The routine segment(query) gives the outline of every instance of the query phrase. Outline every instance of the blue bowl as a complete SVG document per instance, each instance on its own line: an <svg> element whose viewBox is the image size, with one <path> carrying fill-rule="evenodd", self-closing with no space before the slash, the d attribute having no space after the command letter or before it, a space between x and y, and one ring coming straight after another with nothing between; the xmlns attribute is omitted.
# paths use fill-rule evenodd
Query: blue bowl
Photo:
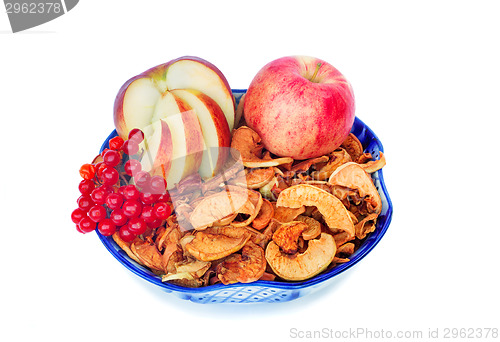
<svg viewBox="0 0 500 342"><path fill-rule="evenodd" d="M368 236L356 251L350 257L350 261L339 265L308 280L298 282L266 281L261 280L247 284L240 283L227 285L217 284L199 288L189 288L162 282L161 278L129 258L127 254L116 244L112 238L103 236L96 230L100 239L109 252L124 266L132 272L150 283L159 287L167 293L171 293L183 299L198 303L249 303L268 302L272 303L290 301L313 292L331 283L333 278L350 268L362 259L375 247L385 234L391 222L393 207L384 182L382 169L372 174L374 183L380 194L382 201L382 210L376 222L376 230ZM356 117L351 132L356 135L361 142L366 152L370 152L375 158L379 158L379 152L383 152L382 143L371 129ZM246 90L233 90L237 104ZM108 147L109 140L118 134L114 130L102 145L101 150Z"/></svg>

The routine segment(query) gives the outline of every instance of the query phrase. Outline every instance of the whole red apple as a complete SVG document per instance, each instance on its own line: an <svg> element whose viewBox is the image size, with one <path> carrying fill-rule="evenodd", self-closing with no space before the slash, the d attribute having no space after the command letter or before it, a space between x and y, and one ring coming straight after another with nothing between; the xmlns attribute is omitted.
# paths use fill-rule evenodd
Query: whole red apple
<svg viewBox="0 0 500 342"><path fill-rule="evenodd" d="M307 159L327 154L337 148L349 134L355 117L355 109L354 96L351 85L346 79L336 68L324 61L316 58L304 56L290 56L277 59L264 66L257 74L252 81L245 96L244 109L244 115L247 125L258 133L262 139L263 145L271 152L279 156L289 156L295 159Z"/></svg>

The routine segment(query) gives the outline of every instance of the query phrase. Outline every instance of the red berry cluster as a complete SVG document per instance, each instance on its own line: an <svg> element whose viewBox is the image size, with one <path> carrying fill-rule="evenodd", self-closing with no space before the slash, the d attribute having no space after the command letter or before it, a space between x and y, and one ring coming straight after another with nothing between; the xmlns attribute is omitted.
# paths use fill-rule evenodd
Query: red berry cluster
<svg viewBox="0 0 500 342"><path fill-rule="evenodd" d="M133 240L137 236L145 233L148 228L153 229L162 225L163 221L171 215L170 199L164 178L160 176L152 176L147 172L142 170L141 162L133 158L139 151L139 144L145 139L142 131L135 129L129 133L128 140L124 141L121 137L115 137L109 140L109 148L102 151L97 162L81 165L80 174L83 178L78 187L81 195L77 200L78 208L72 212L71 217L79 232L86 233L93 231L97 228L102 235L109 236L118 231L121 239L128 242ZM133 179L133 184L128 184Z"/></svg>

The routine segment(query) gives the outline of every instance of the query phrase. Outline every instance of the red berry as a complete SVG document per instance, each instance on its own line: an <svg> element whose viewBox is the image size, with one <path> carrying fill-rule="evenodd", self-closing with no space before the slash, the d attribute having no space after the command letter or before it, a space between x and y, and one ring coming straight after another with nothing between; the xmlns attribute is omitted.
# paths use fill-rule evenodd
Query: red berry
<svg viewBox="0 0 500 342"><path fill-rule="evenodd" d="M98 179L100 179L102 171L103 168L107 166L105 165L102 161L95 164L95 177Z"/></svg>
<svg viewBox="0 0 500 342"><path fill-rule="evenodd" d="M157 218L161 220L165 220L166 219L170 216L171 212L170 206L166 203L164 202L160 202L155 204L153 210L156 217Z"/></svg>
<svg viewBox="0 0 500 342"><path fill-rule="evenodd" d="M129 200L125 201L122 207L123 212L125 216L129 218L136 217L140 216L140 215L142 211L142 205L136 200Z"/></svg>
<svg viewBox="0 0 500 342"><path fill-rule="evenodd" d="M108 150L104 153L103 157L103 161L106 165L110 167L114 167L118 165L120 163L121 159L120 153L114 150Z"/></svg>
<svg viewBox="0 0 500 342"><path fill-rule="evenodd" d="M85 179L90 180L94 178L95 172L95 166L91 164L83 164L80 168L79 172L82 178Z"/></svg>
<svg viewBox="0 0 500 342"><path fill-rule="evenodd" d="M86 233L94 231L96 227L96 223L93 221L87 216L86 216L82 218L78 224L79 228L82 232Z"/></svg>
<svg viewBox="0 0 500 342"><path fill-rule="evenodd" d="M98 227L99 232L104 236L109 236L113 235L116 231L116 226L111 219L107 218L99 222Z"/></svg>
<svg viewBox="0 0 500 342"><path fill-rule="evenodd" d="M134 217L129 220L128 226L128 230L132 233L136 235L140 235L144 233L146 231L147 227L146 222L142 219L138 217Z"/></svg>
<svg viewBox="0 0 500 342"><path fill-rule="evenodd" d="M85 212L87 212L90 208L90 207L94 205L94 201L92 199L89 195L81 195L77 200L78 207L84 211Z"/></svg>
<svg viewBox="0 0 500 342"><path fill-rule="evenodd" d="M85 179L80 182L78 187L81 194L90 194L95 187L94 181Z"/></svg>
<svg viewBox="0 0 500 342"><path fill-rule="evenodd" d="M153 176L152 178L151 176L150 187L150 191L155 194L162 194L166 192L166 186L167 186L166 182L164 178L160 176Z"/></svg>
<svg viewBox="0 0 500 342"><path fill-rule="evenodd" d="M141 171L142 167L141 163L138 160L134 159L129 159L124 165L124 170L126 174L133 177L136 174L140 171Z"/></svg>
<svg viewBox="0 0 500 342"><path fill-rule="evenodd" d="M143 206L140 218L144 220L147 223L151 223L157 219L154 213L152 205L146 205L144 206Z"/></svg>
<svg viewBox="0 0 500 342"><path fill-rule="evenodd" d="M119 179L119 174L117 170L111 167L107 167L102 170L102 172L101 176L102 182L106 185L112 185L117 183Z"/></svg>
<svg viewBox="0 0 500 342"><path fill-rule="evenodd" d="M72 221L76 224L78 224L82 218L86 216L86 211L82 210L81 208L77 208L71 213L71 217Z"/></svg>
<svg viewBox="0 0 500 342"><path fill-rule="evenodd" d="M119 232L119 236L123 241L127 242L131 242L137 237L128 229L128 225L124 225L120 227Z"/></svg>
<svg viewBox="0 0 500 342"><path fill-rule="evenodd" d="M136 141L132 140L128 140L123 143L122 149L124 153L130 156L135 155L139 150L139 145Z"/></svg>
<svg viewBox="0 0 500 342"><path fill-rule="evenodd" d="M96 223L101 221L106 218L107 213L105 208L101 205L94 205L89 209L88 214L89 218Z"/></svg>
<svg viewBox="0 0 500 342"><path fill-rule="evenodd" d="M98 187L91 192L90 196L95 203L101 205L105 203L105 200L108 194L106 188L104 187Z"/></svg>
<svg viewBox="0 0 500 342"><path fill-rule="evenodd" d="M171 199L169 193L170 192L166 192L162 194L160 194L158 195L156 201L157 202L169 202Z"/></svg>
<svg viewBox="0 0 500 342"><path fill-rule="evenodd" d="M140 129L136 128L134 128L129 132L128 139L131 140L135 141L137 144L141 143L144 139L144 134Z"/></svg>
<svg viewBox="0 0 500 342"><path fill-rule="evenodd" d="M76 230L80 233L85 234L85 232L81 230L79 224L76 224Z"/></svg>
<svg viewBox="0 0 500 342"><path fill-rule="evenodd" d="M110 214L110 218L115 225L120 226L121 226L127 223L128 221L128 217L126 216L125 215L122 209L114 209Z"/></svg>
<svg viewBox="0 0 500 342"><path fill-rule="evenodd" d="M124 141L121 137L117 136L109 140L109 148L113 150L119 151L121 149L124 142Z"/></svg>
<svg viewBox="0 0 500 342"><path fill-rule="evenodd" d="M155 202L156 196L150 192L141 192L139 197L140 201L144 204L151 204Z"/></svg>
<svg viewBox="0 0 500 342"><path fill-rule="evenodd" d="M105 203L108 207L108 208L113 210L121 207L124 201L124 196L118 193L109 193L106 198Z"/></svg>
<svg viewBox="0 0 500 342"><path fill-rule="evenodd" d="M125 199L130 200L135 200L139 198L140 194L139 190L137 189L135 185L131 184L126 186L125 186L123 190L123 195Z"/></svg>
<svg viewBox="0 0 500 342"><path fill-rule="evenodd" d="M151 179L151 175L148 172L144 171L140 171L134 174L134 182L136 186L142 189L146 189L149 188Z"/></svg>
<svg viewBox="0 0 500 342"><path fill-rule="evenodd" d="M162 220L158 219L155 219L155 220L151 222L147 222L147 226L150 228L154 229L160 227L162 223Z"/></svg>

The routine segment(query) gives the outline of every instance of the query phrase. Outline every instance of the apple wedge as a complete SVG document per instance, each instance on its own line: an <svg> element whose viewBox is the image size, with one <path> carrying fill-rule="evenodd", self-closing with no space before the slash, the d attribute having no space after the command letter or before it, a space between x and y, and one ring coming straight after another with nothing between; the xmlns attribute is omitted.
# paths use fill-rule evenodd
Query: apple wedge
<svg viewBox="0 0 500 342"><path fill-rule="evenodd" d="M187 103L170 92L166 92L158 99L152 114L153 123L143 128L145 137L141 146L144 150L141 160L142 169L154 175L163 176L167 182L167 189L171 189L182 179L198 171L202 161L204 146L203 135L197 115Z"/></svg>
<svg viewBox="0 0 500 342"><path fill-rule="evenodd" d="M235 101L230 87L226 79L219 69L209 62L197 57L185 56L172 61L167 65L165 75L165 82L167 89L190 89L197 90L211 97L221 108L226 118L230 131L233 129L235 117Z"/></svg>
<svg viewBox="0 0 500 342"><path fill-rule="evenodd" d="M212 98L199 91L191 89L178 89L170 91L172 94L181 99L190 106L197 116L201 127L205 146L199 171L201 178L209 178L214 176L223 166L227 158L230 145L231 135L227 121L222 110Z"/></svg>

